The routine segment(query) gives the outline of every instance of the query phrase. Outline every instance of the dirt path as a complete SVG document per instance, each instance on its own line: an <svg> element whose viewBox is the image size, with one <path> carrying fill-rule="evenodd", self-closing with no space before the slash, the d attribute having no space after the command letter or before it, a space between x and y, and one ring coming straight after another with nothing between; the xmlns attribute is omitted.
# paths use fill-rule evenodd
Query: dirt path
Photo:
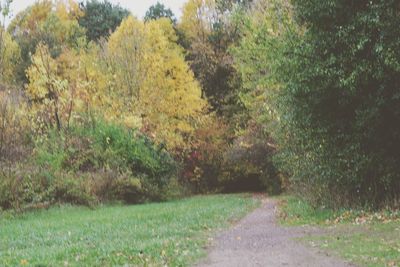
<svg viewBox="0 0 400 267"><path fill-rule="evenodd" d="M335 267L354 266L312 248L303 245L293 239L314 233L318 233L318 229L308 228L284 227L277 225L275 212L276 210L276 201L267 198L263 203L262 207L248 215L232 228L219 234L211 246L208 258L196 266L201 267L205 266L232 267L248 267L257 266L270 267L280 266Z"/></svg>

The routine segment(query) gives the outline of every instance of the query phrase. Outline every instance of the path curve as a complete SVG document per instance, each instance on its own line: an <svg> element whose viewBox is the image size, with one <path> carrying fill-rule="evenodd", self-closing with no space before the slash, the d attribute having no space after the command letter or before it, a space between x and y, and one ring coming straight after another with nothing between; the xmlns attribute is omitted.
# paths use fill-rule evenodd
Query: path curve
<svg viewBox="0 0 400 267"><path fill-rule="evenodd" d="M317 267L343 267L354 266L339 259L331 256L324 252L319 251L313 248L308 247L293 239L310 234L319 230L309 227L287 227L279 226L276 222L276 211L277 201L270 199L264 199L262 207L257 209L248 215L232 228L217 235L209 250L209 254L208 258L198 264L198 267L214 266L223 267L251 267L255 266L272 267L284 266Z"/></svg>

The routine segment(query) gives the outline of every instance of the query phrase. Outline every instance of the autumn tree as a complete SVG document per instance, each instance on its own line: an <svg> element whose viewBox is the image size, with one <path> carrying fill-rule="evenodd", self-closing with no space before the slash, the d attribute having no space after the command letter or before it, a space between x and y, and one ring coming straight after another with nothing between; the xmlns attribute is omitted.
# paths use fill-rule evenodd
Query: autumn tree
<svg viewBox="0 0 400 267"><path fill-rule="evenodd" d="M56 60L52 58L48 47L42 43L39 43L35 53L32 57L32 63L27 72L29 83L26 88L28 95L35 105L34 109L37 109L37 112L45 116L49 114L46 122L51 126L56 126L59 131L63 126L63 120L64 110L66 106L67 99L70 99L67 88L68 82L58 75L58 66Z"/></svg>
<svg viewBox="0 0 400 267"><path fill-rule="evenodd" d="M22 61L17 70L17 73L20 80L27 81L25 73L26 69L31 65L31 54L35 53L36 47L39 43L43 43L47 46L52 57L55 58L61 54L62 50L66 47L76 47L81 39L85 37L84 29L80 27L77 20L82 14L80 9L78 3L72 0L61 0L54 2L46 0L35 3L16 15L9 26L8 31L21 48L21 59Z"/></svg>
<svg viewBox="0 0 400 267"><path fill-rule="evenodd" d="M0 83L10 83L15 82L15 70L19 62L20 52L18 45L14 42L9 34L5 31L4 26L4 22L9 13L9 6L12 0L7 0L5 1L0 1L0 12L3 17L3 23L0 23Z"/></svg>
<svg viewBox="0 0 400 267"><path fill-rule="evenodd" d="M20 50L18 45L4 29L0 28L0 83L15 83L17 78L15 74L17 67L20 62Z"/></svg>
<svg viewBox="0 0 400 267"><path fill-rule="evenodd" d="M113 89L114 82L113 73L111 72L105 57L104 52L100 46L94 43L82 44L81 49L65 49L61 55L57 59L60 74L64 79L68 81L68 87L73 98L70 102L72 112L72 117L83 115L91 117L99 117L109 119L115 112L110 108L117 104L118 99L114 99L114 94L111 93Z"/></svg>
<svg viewBox="0 0 400 267"><path fill-rule="evenodd" d="M206 101L201 98L201 90L192 73L184 60L183 51L176 43L177 37L169 19L152 20L146 23L137 20L132 17L128 17L110 38L108 45L109 58L115 75L116 84L115 93L120 95L120 99L125 102L121 105L121 112L128 114L134 114L143 120L143 130L159 142L166 142L167 146L172 149L183 148L190 143L190 139L196 126L196 122L200 119L207 105Z"/></svg>
<svg viewBox="0 0 400 267"><path fill-rule="evenodd" d="M120 114L120 107L118 103L122 101L117 94L112 93L115 85L114 80L114 76L109 67L104 52L101 47L94 43L90 43L82 42L77 49L71 48L65 48L57 58L53 59L50 54L49 50L46 45L41 44L32 58L32 63L27 72L29 82L26 88L29 96L33 104L33 113L45 120L48 125L56 125L60 129L67 129L73 124L85 122L96 121L96 119L115 119L114 114ZM133 125L125 125L133 128L139 124ZM54 114L51 116L46 116L46 114Z"/></svg>
<svg viewBox="0 0 400 267"><path fill-rule="evenodd" d="M182 17L179 28L183 33L186 40L183 42L188 51L187 59L191 62L191 67L202 86L204 95L208 98L212 106L220 115L231 116L239 106L237 100L236 90L239 82L237 74L233 66L233 61L228 49L239 39L239 30L238 25L233 18L236 11L244 7L240 2L236 3L230 3L233 1L199 0L190 0L184 5Z"/></svg>

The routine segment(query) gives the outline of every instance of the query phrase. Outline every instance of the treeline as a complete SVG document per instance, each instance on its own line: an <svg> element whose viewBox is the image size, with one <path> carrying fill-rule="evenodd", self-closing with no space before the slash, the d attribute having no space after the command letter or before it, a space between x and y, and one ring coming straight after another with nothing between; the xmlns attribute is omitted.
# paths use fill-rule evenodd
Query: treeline
<svg viewBox="0 0 400 267"><path fill-rule="evenodd" d="M0 28L0 206L4 209L28 209L63 202L88 205L111 201L138 202L160 200L193 193L265 190L273 194L289 189L305 198L315 206L337 207L363 205L374 207L398 205L400 190L400 119L399 58L400 38L398 24L400 8L396 1L355 1L333 0L328 1L278 0L187 0L180 21L162 3L151 7L143 20L137 19L120 6L94 0L83 3L61 0L37 2L17 15L7 28ZM1 1L1 11L7 17L10 1Z"/></svg>
<svg viewBox="0 0 400 267"><path fill-rule="evenodd" d="M244 34L234 54L243 80L243 89L256 118L264 120L263 124L276 143L278 152L274 157L275 165L289 178L292 190L316 206L345 207L358 206L369 207L398 206L400 193L400 85L399 66L400 30L398 26L400 10L399 1L354 1L334 0L324 1L295 0L290 1L259 1L255 13L246 20Z"/></svg>

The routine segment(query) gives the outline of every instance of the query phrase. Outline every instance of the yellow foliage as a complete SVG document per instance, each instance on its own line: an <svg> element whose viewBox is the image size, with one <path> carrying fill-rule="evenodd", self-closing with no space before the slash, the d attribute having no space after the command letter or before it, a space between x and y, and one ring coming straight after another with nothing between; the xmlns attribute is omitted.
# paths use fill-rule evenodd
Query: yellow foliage
<svg viewBox="0 0 400 267"><path fill-rule="evenodd" d="M152 20L146 23L129 16L110 37L107 44L82 43L75 48L64 47L62 53L56 58L52 58L47 46L40 44L32 58L32 64L27 73L29 80L27 91L37 112L53 114L46 119L51 125L55 124L60 128L82 114L99 115L107 120L125 125L130 128L139 128L160 143L165 143L169 149L184 149L191 145L194 133L207 109L207 101L202 98L201 89L192 72L184 59L184 51L176 42L178 38L169 19ZM57 17L70 18L64 3L57 5Z"/></svg>
<svg viewBox="0 0 400 267"><path fill-rule="evenodd" d="M59 65L59 72L62 77L69 81L69 90L74 99L74 107L72 117L77 116L82 113L94 115L95 114L99 115L107 120L124 124L127 128L141 128L140 118L131 113L127 112L126 106L127 100L126 94L120 92L116 92L116 87L115 76L106 61L103 49L94 43L90 43L87 48L78 51L66 48L57 60Z"/></svg>
<svg viewBox="0 0 400 267"><path fill-rule="evenodd" d="M11 36L4 30L0 26L0 83L15 83L15 69L20 59L20 50L17 43L11 39Z"/></svg>
<svg viewBox="0 0 400 267"><path fill-rule="evenodd" d="M206 39L209 34L211 33L215 17L216 19L215 8L215 0L190 0L186 2L183 8L183 12L181 20L179 27L185 34L189 39Z"/></svg>
<svg viewBox="0 0 400 267"><path fill-rule="evenodd" d="M108 46L110 60L112 63L117 85L115 93L121 95L125 102L122 106L127 111L143 118L144 129L159 142L165 142L167 146L173 149L187 145L196 127L196 123L203 114L207 106L206 100L202 99L200 86L196 81L193 74L184 60L182 48L173 41L177 38L170 22L164 19L151 21L146 24L132 17L128 17L110 38Z"/></svg>
<svg viewBox="0 0 400 267"><path fill-rule="evenodd" d="M70 20L76 20L83 16L84 12L80 9L79 4L79 3L73 0L59 0L55 2L56 7L56 11L57 15L60 19L65 21Z"/></svg>
<svg viewBox="0 0 400 267"><path fill-rule="evenodd" d="M47 44L51 46L49 47L60 48L67 46L71 47L75 45L76 41L85 37L85 30L79 26L78 20L83 14L79 7L79 4L73 0L58 0L56 1L44 0L35 2L35 3L16 15L7 30L17 39L25 40L25 42L30 42L35 43L36 39L43 40L52 40Z"/></svg>
<svg viewBox="0 0 400 267"><path fill-rule="evenodd" d="M47 46L41 43L37 47L35 54L32 57L32 64L27 71L27 75L30 83L26 87L27 94L33 102L33 110L37 112L44 112L50 114L48 118L48 123L51 125L55 125L60 129L62 126L62 117L68 117L66 109L71 99L70 92L67 90L68 86L68 81L63 79L58 74L58 66L57 61L51 58L49 50Z"/></svg>

